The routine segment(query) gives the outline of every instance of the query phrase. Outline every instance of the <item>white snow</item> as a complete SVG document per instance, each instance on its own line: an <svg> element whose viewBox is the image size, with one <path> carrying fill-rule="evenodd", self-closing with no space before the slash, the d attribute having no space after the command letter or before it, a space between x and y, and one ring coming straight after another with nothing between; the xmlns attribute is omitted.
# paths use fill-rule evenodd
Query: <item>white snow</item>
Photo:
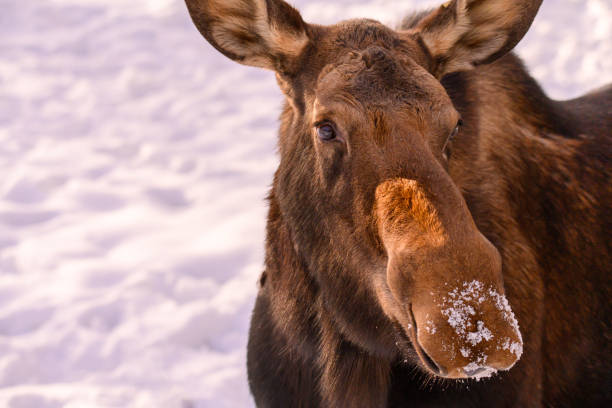
<svg viewBox="0 0 612 408"><path fill-rule="evenodd" d="M497 346L498 349L507 350L514 354L519 358L521 357L523 351L522 336L521 338L521 342L512 341L509 337L504 339L502 344Z"/></svg>
<svg viewBox="0 0 612 408"><path fill-rule="evenodd" d="M426 331L430 334L432 334L432 335L436 333L437 329L434 323L431 319L428 319L426 322L425 326L424 326Z"/></svg>
<svg viewBox="0 0 612 408"><path fill-rule="evenodd" d="M455 333L461 337L470 337L468 329L473 326L470 316L474 316L476 312L473 305L482 303L485 299L482 295L484 285L480 282L475 280L470 282L464 282L461 288L456 287L442 298L442 304L438 305L442 308L441 313L446 316L449 325L455 329Z"/></svg>
<svg viewBox="0 0 612 408"><path fill-rule="evenodd" d="M262 263L266 207L264 199L276 165L275 136L282 98L272 73L244 67L225 59L202 39L188 17L183 0L0 0L0 247L0 406L11 408L160 407L251 407L246 379L245 354L248 324ZM547 0L526 39L518 48L536 77L553 97L573 97L612 80L612 3L608 0ZM394 23L407 12L439 1L393 0L296 0L307 21L329 23L348 17L368 17ZM499 346L518 350L509 340Z"/></svg>
<svg viewBox="0 0 612 408"><path fill-rule="evenodd" d="M472 356L478 359L474 363L481 363L487 359L487 355L483 354L476 356L472 348L482 342L494 341L497 350L507 350L516 355L517 359L521 357L523 350L522 337L518 323L505 296L501 295L492 287L486 287L481 281L473 280L452 288L446 296L442 296L441 301L438 305L442 315L447 318L447 323L454 329L459 341L471 344L460 347L460 353L466 358ZM476 318L481 316L474 307L479 305L488 300L501 312L502 316L511 327L518 338L517 342L507 337L494 339L493 333L486 326L484 321L478 319L475 325L471 322Z"/></svg>
<svg viewBox="0 0 612 408"><path fill-rule="evenodd" d="M471 379L475 379L477 382L484 378L488 378L492 376L497 373L497 370L487 365L487 361L488 357L482 353L476 357L475 361L472 361L468 364L463 367L464 372L469 375Z"/></svg>
<svg viewBox="0 0 612 408"><path fill-rule="evenodd" d="M471 332L467 333L467 341L471 343L473 346L483 341L487 341L492 340L493 336L490 330L486 328L483 321L477 321L477 328L475 332Z"/></svg>
<svg viewBox="0 0 612 408"><path fill-rule="evenodd" d="M504 339L504 344L502 345L502 349L509 350L519 358L521 357L523 350L523 344L522 335L520 331L518 323L506 297L500 294L493 289L489 289L489 296L493 299L498 310L502 311L505 320L511 325L518 336L519 342L511 342L509 338ZM505 344L509 344L507 348Z"/></svg>
<svg viewBox="0 0 612 408"><path fill-rule="evenodd" d="M475 362L470 362L469 364L463 367L463 369L466 373L473 372L478 369L479 371L473 374L469 377L478 381L483 378L488 378L492 376L497 373L497 370L488 366L485 366Z"/></svg>

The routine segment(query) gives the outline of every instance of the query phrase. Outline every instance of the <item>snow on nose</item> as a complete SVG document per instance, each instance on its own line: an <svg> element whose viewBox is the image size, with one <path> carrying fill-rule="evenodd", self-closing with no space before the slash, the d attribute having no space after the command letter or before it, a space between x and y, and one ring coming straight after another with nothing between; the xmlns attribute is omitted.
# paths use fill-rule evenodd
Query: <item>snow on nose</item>
<svg viewBox="0 0 612 408"><path fill-rule="evenodd" d="M460 370L466 377L481 378L490 376L498 370L509 370L521 356L523 351L523 343L518 323L505 296L501 294L493 287L486 287L481 281L473 280L451 290L443 297L438 305L442 315L446 318L446 322L453 328L461 356L460 360L467 363L462 366Z"/></svg>

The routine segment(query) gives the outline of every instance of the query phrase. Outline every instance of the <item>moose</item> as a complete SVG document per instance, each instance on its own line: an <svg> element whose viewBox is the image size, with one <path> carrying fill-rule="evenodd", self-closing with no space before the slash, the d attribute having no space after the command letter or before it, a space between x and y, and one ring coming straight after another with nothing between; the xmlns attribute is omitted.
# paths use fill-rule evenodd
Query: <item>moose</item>
<svg viewBox="0 0 612 408"><path fill-rule="evenodd" d="M221 53L240 64L273 70L286 100L280 119L279 144L280 161L269 196L265 264L251 321L247 360L249 384L257 407L603 407L612 401L611 273L612 269L612 87L603 88L576 99L561 102L549 99L512 50L528 30L542 0L453 0L436 9L409 15L396 30L370 19L354 19L327 26L306 23L296 9L281 0L185 0L192 19L204 38Z"/></svg>

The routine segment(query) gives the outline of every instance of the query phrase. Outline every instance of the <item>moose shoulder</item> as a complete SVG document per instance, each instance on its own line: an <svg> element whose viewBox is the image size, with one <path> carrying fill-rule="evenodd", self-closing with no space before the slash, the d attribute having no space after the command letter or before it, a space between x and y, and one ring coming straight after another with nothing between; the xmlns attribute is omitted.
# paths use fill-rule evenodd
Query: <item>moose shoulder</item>
<svg viewBox="0 0 612 408"><path fill-rule="evenodd" d="M604 406L612 400L610 280L612 243L612 87L568 102L550 101L511 51L528 29L542 0L453 0L436 10L410 16L398 31L371 20L350 20L331 26L306 24L297 11L281 0L186 0L195 26L216 49L239 63L274 70L287 101L280 123L280 162L271 191L266 244L266 266L252 319L248 350L249 383L258 407L476 407L545 407Z"/></svg>

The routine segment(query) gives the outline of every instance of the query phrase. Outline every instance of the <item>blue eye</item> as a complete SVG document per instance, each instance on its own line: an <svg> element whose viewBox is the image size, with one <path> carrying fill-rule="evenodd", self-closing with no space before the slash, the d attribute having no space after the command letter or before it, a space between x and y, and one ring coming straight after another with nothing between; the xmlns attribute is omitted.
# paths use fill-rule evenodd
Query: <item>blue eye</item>
<svg viewBox="0 0 612 408"><path fill-rule="evenodd" d="M317 134L320 140L325 141L330 141L336 138L336 133L334 128L331 124L327 123L325 123L318 126L317 127Z"/></svg>

